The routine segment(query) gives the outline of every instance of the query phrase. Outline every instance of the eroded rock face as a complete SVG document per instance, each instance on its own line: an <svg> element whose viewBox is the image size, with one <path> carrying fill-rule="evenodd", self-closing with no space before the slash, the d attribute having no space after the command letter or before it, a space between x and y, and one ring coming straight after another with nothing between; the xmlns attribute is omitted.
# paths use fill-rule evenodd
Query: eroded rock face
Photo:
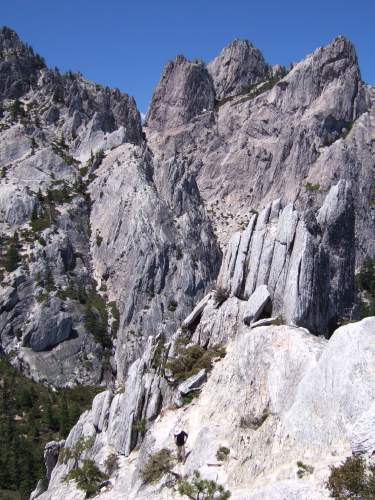
<svg viewBox="0 0 375 500"><path fill-rule="evenodd" d="M25 282L16 286L12 285L13 273L5 273L5 288L1 298L0 325L1 345L5 352L16 351L19 355L13 363L36 380L45 379L57 385L113 381L116 370L120 381L125 380L128 368L142 355L149 335L162 334L168 338L204 294L207 283L215 279L221 262L221 254L203 205L194 176L172 156L162 182L156 182L154 174L158 164L147 149L134 99L124 94L84 80L79 73L63 75L40 66L35 68L35 85L23 87L17 103L8 87L4 86L4 112L1 118L0 149L0 238L5 253L15 229L18 233L19 266L28 265L23 270ZM112 338L113 348L106 352L86 328L87 300L93 288L105 299L107 310L117 314L118 339ZM14 33L6 29L1 31L8 80L17 81L18 70L12 62L12 50L21 51L26 58L18 58L21 74L33 58ZM188 63L181 59L177 65L187 77L186 92L191 92L190 83L197 81L199 89L209 83L208 100L213 103L213 85L202 62ZM188 121L207 100L201 101L197 90L197 102L182 117ZM110 337L116 335L110 327L116 320L109 311L107 330ZM101 365L105 356L112 366L104 373ZM98 322L104 321L99 312L94 310ZM58 309L52 305L60 301Z"/></svg>
<svg viewBox="0 0 375 500"><path fill-rule="evenodd" d="M165 447L173 449L173 433L176 426L182 427L189 435L188 444L189 452L185 466L175 466L175 471L185 475L197 469L205 479L213 479L232 491L233 498L279 498L281 493L289 498L326 498L325 482L331 465L338 465L352 451L359 452L357 443L361 442L362 450L370 455L374 450L373 440L363 438L374 432L374 422L371 416L375 383L373 337L375 318L368 318L359 323L348 325L337 330L329 341L311 335L306 329L285 326L250 328L241 321L238 326L237 335L227 346L227 356L216 363L198 398L189 407L165 411L146 435L140 450L131 455L131 460L139 459L132 480L132 490L120 493L121 479L117 480L111 493L104 498L147 498L159 498L160 486L142 486L139 480L139 472L149 454ZM96 413L94 409L83 417L67 439L72 444L81 434L94 436L96 454L106 441L102 432L95 434L91 424ZM297 460L314 468L307 481L296 480ZM231 450L226 460L219 463L215 454L222 445ZM64 467L60 465L56 470L50 488L55 492ZM239 307L243 313L245 303ZM47 492L41 498L49 498Z"/></svg>
<svg viewBox="0 0 375 500"><path fill-rule="evenodd" d="M258 217L254 216L244 232L235 234L228 245L219 277L219 285L230 290L231 295L250 301L257 292L267 301L266 292L260 293L263 286L268 293L272 303L268 306L268 314L275 317L280 316L289 324L307 327L314 333L328 335L339 317L350 316L355 306L354 280L354 212L351 191L347 183L341 181L331 189L316 217L312 211L307 211L301 214L291 204L281 210L280 200L268 204ZM249 311L245 313L245 321L249 321L257 311L253 312Z"/></svg>
<svg viewBox="0 0 375 500"><path fill-rule="evenodd" d="M26 47L19 39L16 33L7 27L3 27L0 31L0 49L2 54L2 58L0 62L0 98L17 98L21 96L29 90L30 86L36 82L38 70L45 67L44 59L35 56L32 48Z"/></svg>
<svg viewBox="0 0 375 500"><path fill-rule="evenodd" d="M367 253L373 254L374 249L371 235L374 231L370 188L375 189L374 179L370 175L373 162L372 139L373 135L373 98L371 88L362 85L354 46L342 37L338 37L327 47L318 49L299 63L272 87L271 79L266 80L272 88L260 84L259 88L233 98L213 111L208 111L183 126L160 132L157 123L152 123L145 128L150 146L161 164L165 164L177 148L179 155L178 161L189 166L190 170L196 173L198 187L221 244L225 246L234 232L247 226L253 211L261 212L267 203L280 198L284 207L293 202L297 210L302 212L308 207L316 211L323 204L327 191L341 179L352 181L352 192L356 213L356 235L359 264Z"/></svg>
<svg viewBox="0 0 375 500"><path fill-rule="evenodd" d="M34 351L42 351L49 347L55 346L68 338L70 333L72 322L71 316L61 311L61 301L58 299L52 299L50 302L49 307L40 307L34 315L33 321L28 326L25 331L24 340L25 344L29 344Z"/></svg>
<svg viewBox="0 0 375 500"><path fill-rule="evenodd" d="M212 80L203 62L196 60L192 62L185 59L182 55L178 55L173 61L168 62L163 71L159 82L152 97L146 117L146 121L149 126L156 129L160 132L171 129L177 128L188 123L193 118L204 111L213 107L215 102L215 94Z"/></svg>
<svg viewBox="0 0 375 500"><path fill-rule="evenodd" d="M236 39L230 44L224 48L218 57L208 64L207 69L213 80L214 84L216 99L220 100L227 96L237 94L247 86L251 85L266 77L267 73L266 65L263 57L259 50L255 48L246 41L241 41Z"/></svg>
<svg viewBox="0 0 375 500"><path fill-rule="evenodd" d="M177 425L188 431L190 452L185 465L177 466L181 474L199 470L204 477L222 483L239 499L324 498L329 466L338 464L351 453L373 453L374 318L335 330L337 317L346 317L355 304L354 265L374 248L372 211L374 112L372 91L361 83L354 47L341 36L328 46L317 50L285 75L275 67L279 82L269 79L240 94L242 87L262 77L262 58L253 48L236 41L206 68L201 61L190 62L181 56L167 64L152 99L147 118L147 143L128 144L127 123L109 133L100 114L90 115L90 123L83 126L80 121L80 93L75 96L72 118L79 132L70 149L80 161L88 159L90 144L105 150L105 158L93 158L89 161L91 209L90 264L97 282L120 307L120 326L114 343L118 382L123 386L114 396L108 390L95 398L91 412L84 413L66 441L72 447L83 436L96 440L88 455L101 465L111 451L125 456L117 479L111 478L114 488L102 498L169 498L165 480L154 486L142 487L139 474L150 453L165 446L174 449L173 432ZM178 356L178 339L208 347L218 344L226 345L227 357L212 362L212 370L175 388L163 377L162 366L168 356ZM60 464L53 470L49 491L40 496L45 500L57 496L74 499L74 486L59 483L71 465ZM216 277L222 257L210 227L213 222L221 246L229 240L218 281L224 302L206 291L207 282ZM306 482L296 481L298 459L316 468ZM188 407L180 408L181 394L196 388L202 389L198 398ZM19 307L10 288L3 298L8 309ZM228 459L218 466L217 451L223 445L230 450ZM271 314L280 323L252 328L254 319L270 321ZM22 147L8 153L19 159ZM218 97L229 97L213 110ZM70 345L71 338L55 348ZM246 75L241 72L241 64L247 68ZM226 79L220 77L227 66ZM59 104L59 114L67 113Z"/></svg>

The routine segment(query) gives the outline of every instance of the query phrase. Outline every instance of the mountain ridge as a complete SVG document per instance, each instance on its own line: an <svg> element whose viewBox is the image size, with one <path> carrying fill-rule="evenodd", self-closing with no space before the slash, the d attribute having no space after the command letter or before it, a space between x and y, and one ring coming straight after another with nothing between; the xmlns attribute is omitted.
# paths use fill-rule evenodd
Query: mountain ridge
<svg viewBox="0 0 375 500"><path fill-rule="evenodd" d="M371 340L371 320L337 328L358 318L359 302L369 300L364 292L356 291L354 279L365 259L374 257L374 90L361 81L354 45L341 36L288 69L267 66L260 52L247 42L233 41L209 64L179 56L167 63L154 92L143 127L133 98L83 79L81 75L51 71L7 28L0 31L0 44L6 56L0 63L0 91L3 98L0 137L0 232L3 256L0 319L1 348L22 373L50 386L101 385L105 391L95 398L91 412L85 412L67 439L66 447L74 447L82 437L96 440L86 455L101 465L110 452L119 455L122 467L112 481L114 493L103 493L103 498L162 497L164 480L156 487L143 487L139 473L145 463L148 447L171 446L171 429L178 423L188 426L193 450L182 472L198 469L208 478L213 477L207 464L213 462L217 446L227 444L242 464L248 463L259 495L231 458L216 478L235 491L236 498L261 498L274 488L271 498L280 498L282 490L309 498L324 498L324 482L330 465L339 459L328 459L331 443L321 429L329 418L340 459L358 444L348 429L357 424L359 433L372 431L364 415L373 411L368 397L363 397L343 425L333 417L335 392L328 390L330 379L322 381L327 389L327 413L314 420L321 445L313 452L313 438L304 450L287 432L298 432L311 409L304 404L302 387L311 392L314 405L319 406L319 393L310 374L322 356L321 370L345 370L354 373L349 355L334 367L327 360L326 351L339 358L340 349L346 352L353 332L364 341L354 347L359 360ZM167 359L179 361L192 345L207 351L219 343L227 346L228 358L211 362L195 380L178 383L166 367ZM75 466L72 461L55 466L48 491L39 498L82 497L73 484L61 485L59 480ZM318 471L304 487L294 481L293 452L312 460ZM218 431L209 421L221 419L220 397L232 418ZM277 390L290 394L289 406L297 408L296 413L287 412ZM187 407L183 407L184 396L198 389L201 395ZM276 465L262 450L264 446L279 450ZM366 380L372 381L371 363L360 362ZM248 397L243 409L235 397L242 391L253 395ZM246 440L251 441L255 460L247 450ZM48 447L51 457L62 443ZM295 342L305 363L297 367L299 356ZM8 41L18 47L13 54ZM132 479L124 476L132 468Z"/></svg>

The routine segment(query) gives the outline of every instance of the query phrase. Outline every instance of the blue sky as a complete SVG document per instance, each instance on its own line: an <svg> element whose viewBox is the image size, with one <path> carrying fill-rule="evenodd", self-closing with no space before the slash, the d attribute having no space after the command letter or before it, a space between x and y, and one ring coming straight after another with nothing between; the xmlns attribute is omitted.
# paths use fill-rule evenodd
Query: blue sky
<svg viewBox="0 0 375 500"><path fill-rule="evenodd" d="M21 40L33 46L34 51L45 57L47 65L52 68L56 66L63 72L69 70L81 72L85 78L112 88L117 88L135 97L139 111L145 113L154 88L167 61L173 59L179 53L190 59L199 58L208 63L218 55L234 38L247 39L262 52L267 63L271 65L278 63L287 66L293 61L298 62L317 47L327 45L340 33L353 42L356 48L363 80L367 83L375 85L375 67L374 63L375 45L375 0L316 0L309 2L302 0L269 1L256 0L184 0L134 1L122 0L67 0L63 2L51 0L3 0L0 12L0 26L8 26L17 32Z"/></svg>

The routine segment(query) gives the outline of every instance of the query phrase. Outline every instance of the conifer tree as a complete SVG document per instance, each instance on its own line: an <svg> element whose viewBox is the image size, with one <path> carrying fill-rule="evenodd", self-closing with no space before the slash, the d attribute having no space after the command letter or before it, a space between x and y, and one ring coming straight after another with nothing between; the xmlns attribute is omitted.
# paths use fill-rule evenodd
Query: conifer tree
<svg viewBox="0 0 375 500"><path fill-rule="evenodd" d="M58 415L59 421L59 431L60 435L62 438L66 438L69 432L69 410L67 404L65 393L63 393L61 404Z"/></svg>

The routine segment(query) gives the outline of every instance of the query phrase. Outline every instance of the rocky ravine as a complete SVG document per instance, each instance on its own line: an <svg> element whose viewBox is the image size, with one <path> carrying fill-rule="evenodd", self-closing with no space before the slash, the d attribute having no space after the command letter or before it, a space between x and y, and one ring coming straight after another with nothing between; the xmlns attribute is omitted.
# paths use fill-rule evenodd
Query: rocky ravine
<svg viewBox="0 0 375 500"><path fill-rule="evenodd" d="M102 384L105 391L95 398L92 410L84 414L66 441L72 447L82 435L96 440L88 455L100 465L111 451L121 456L121 467L103 498L169 498L173 493L161 483L144 489L138 477L148 451L172 446L172 431L177 422L188 430L191 452L181 472L197 470L230 488L234 498L326 498L324 483L331 463L340 462L348 453L373 452L373 318L337 329L338 325L356 316L357 299L353 279L365 256L374 256L374 90L361 81L354 46L341 36L288 70L267 67L259 51L246 42L234 41L209 65L179 56L166 66L152 98L143 129L133 98L84 80L80 74L63 74L47 69L42 58L20 42L13 30L1 29L0 93L2 100L0 122L0 227L3 263L0 308L1 348L26 375L53 385ZM176 357L181 340L209 348L218 343L226 344L227 357L175 388L163 366L168 356ZM73 463L54 467L49 488L40 498L83 498L73 485L59 483ZM297 481L295 464L299 459L315 468L314 473ZM215 453L221 445L230 448L229 459L218 466ZM191 405L181 408L183 395L199 388L201 392ZM139 430L144 421L146 436Z"/></svg>

